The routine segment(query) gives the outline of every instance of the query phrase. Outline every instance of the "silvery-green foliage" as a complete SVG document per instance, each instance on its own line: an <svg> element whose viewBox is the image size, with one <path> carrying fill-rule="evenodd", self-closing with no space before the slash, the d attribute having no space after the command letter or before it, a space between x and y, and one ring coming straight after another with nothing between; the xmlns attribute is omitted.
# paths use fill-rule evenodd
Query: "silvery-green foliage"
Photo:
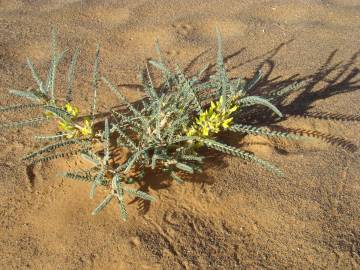
<svg viewBox="0 0 360 270"><path fill-rule="evenodd" d="M113 201L117 202L120 215L125 221L128 216L125 205L126 195L152 201L155 198L142 191L130 187L132 182L144 181L143 177L148 169L162 171L178 183L183 183L186 175L202 172L201 167L205 157L199 155L199 149L205 147L255 163L279 175L283 174L280 169L250 153L220 141L217 137L203 138L196 136L188 136L186 131L194 122L199 115L207 110L212 101L223 100L222 106L224 110L237 106L237 110L234 114L234 122L227 130L231 132L289 139L301 139L301 136L291 134L249 124L242 121L244 115L251 113L255 115L267 110L276 117L283 117L276 105L280 103L287 95L302 85L294 84L282 89L275 90L264 96L255 95L253 92L262 76L261 71L257 71L252 79L246 80L239 78L231 79L226 69L222 51L222 43L219 31L217 29L217 39L216 70L214 74L207 74L208 70L207 66L194 76L187 76L177 64L174 69L169 67L162 55L159 44L155 43L159 60L150 60L139 75L146 97L138 102L130 102L114 84L99 74L100 56L100 49L97 47L92 77L92 87L93 97L90 113L92 123L101 121L97 117L97 98L101 81L114 93L125 109L109 111L110 117L104 120L104 126L91 138L74 138L63 132L47 134L41 125L60 121L71 123L76 121L71 113L64 108L64 104L60 104L55 83L58 65L67 51L57 52L55 31L52 36L51 59L45 81L31 60L27 58L27 63L33 77L35 86L26 90L10 89L9 93L28 102L15 104L0 107L0 114L9 114L20 113L25 119L0 124L0 131L29 126L39 126L40 133L34 139L44 145L22 158L32 164L76 155L88 160L93 165L86 169L63 173L63 177L90 183L90 197L94 198L98 187L105 187L109 192L91 213L97 214ZM79 50L75 50L68 69L65 102L73 102L73 87ZM128 156L124 163L118 164L112 160L114 149L127 148ZM162 81L158 86L151 76L149 64L162 73ZM101 143L102 148L101 152L95 147L96 143Z"/></svg>
<svg viewBox="0 0 360 270"><path fill-rule="evenodd" d="M189 77L184 74L178 65L173 72L167 65L163 58L158 43L156 47L160 59L148 61L152 66L162 72L163 81L159 87L155 87L147 65L145 70L140 75L141 80L146 97L136 105L128 101L121 91L106 78L102 77L103 81L119 99L120 103L124 105L126 109L122 111L112 111L111 131L117 138L117 146L127 148L130 152L129 159L115 170L128 174L131 170L140 171L150 168L154 170L159 169L167 173L178 182L182 182L181 175L185 173L191 174L199 171L203 159L198 153L196 145L200 145L256 163L277 174L282 174L280 169L266 161L259 158L252 154L217 141L216 138L208 139L186 136L184 131L194 122L195 117L209 106L210 101L217 100L221 97L224 101L224 106L229 107L235 104L239 106L239 114L251 107L265 107L279 117L283 117L281 113L270 101L274 96L268 97L252 96L251 91L261 79L261 72L257 72L254 78L246 82L240 78L230 79L227 73L222 54L221 39L218 31L218 45L216 71L208 80L204 81L202 77L203 71L195 76ZM272 131L264 128L238 123L228 129L233 132L278 137L289 139L297 139L301 137L282 132Z"/></svg>
<svg viewBox="0 0 360 270"><path fill-rule="evenodd" d="M43 80L41 74L39 73L31 59L27 58L27 63L33 78L35 86L25 90L18 90L10 89L9 93L29 102L24 104L22 103L9 105L0 107L0 112L10 114L18 113L26 119L18 121L13 121L9 120L9 122L0 124L0 130L8 130L30 126L38 126L41 132L45 131L44 125L55 122L64 121L69 123L73 122L73 116L64 109L57 95L55 80L59 64L65 56L67 50L58 53L56 43L56 32L52 31L51 58L46 76L46 80ZM65 133L60 131L54 134L43 134L35 136L35 139L43 144L40 148L26 155L23 159L30 163L37 163L70 156L78 154L84 150L89 148L90 141L86 139L80 139L68 138ZM72 57L69 67L67 77L67 91L65 101L70 103L73 98L73 86L79 50L77 48ZM94 78L97 79L99 56L99 51L97 50L94 72ZM93 83L94 87L94 91L96 91L97 83ZM96 104L96 94L93 100L93 104Z"/></svg>

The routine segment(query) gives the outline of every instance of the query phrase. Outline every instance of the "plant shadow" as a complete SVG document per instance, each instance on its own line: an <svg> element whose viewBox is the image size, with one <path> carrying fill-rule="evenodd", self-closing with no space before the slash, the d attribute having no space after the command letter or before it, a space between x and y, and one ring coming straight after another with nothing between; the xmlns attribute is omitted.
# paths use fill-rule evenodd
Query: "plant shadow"
<svg viewBox="0 0 360 270"><path fill-rule="evenodd" d="M283 78L280 76L273 78L271 76L276 66L274 58L284 46L294 41L293 39L283 43L271 50L263 54L236 65L229 67L227 71L232 71L246 64L257 62L256 69L264 71L262 79L252 94L261 96L277 89L288 87L296 83L303 82L301 86L292 94L283 97L277 100L275 104L284 115L284 118L297 117L336 121L347 121L360 122L360 115L349 115L341 113L336 113L317 111L312 110L314 107L314 102L338 95L355 91L360 89L360 70L356 65L356 61L360 55L360 50L356 52L346 61L336 62L335 57L339 50L334 50L312 75L302 76L296 74ZM275 118L264 109L263 113L259 113L255 114L250 111L240 119L241 123L257 125L264 125L269 126L272 130L285 131L318 139L330 144L341 147L350 152L354 152L359 149L355 144L344 138L315 130L285 128L278 124L284 119ZM207 158L204 163L204 172L198 177L185 177L184 180L195 183L206 184L212 184L215 180L210 177L206 172L209 168L221 170L227 167L224 155L208 150L203 153ZM150 171L140 184L140 190L148 193L150 189L158 190L169 187L172 183L169 177L158 172ZM150 202L139 199L135 199L131 203L138 203L140 214L146 214L150 207ZM242 137L226 134L219 139L232 144L239 144ZM196 66L196 62L206 55L206 50L195 57L184 70L188 72ZM214 74L215 64L211 64L206 69L204 75L204 81ZM241 49L225 57L224 61L226 65L232 58L239 56L246 48ZM141 85L133 84L121 85L117 86L140 89ZM280 148L275 150L281 154L287 154L287 152Z"/></svg>
<svg viewBox="0 0 360 270"><path fill-rule="evenodd" d="M288 40L265 53L234 65L226 68L228 72L232 72L244 65L254 63L256 71L261 70L263 75L261 80L251 94L263 96L275 90L279 90L301 82L303 83L295 92L277 99L274 103L284 115L283 119L276 118L265 109L256 108L256 113L250 109L248 113L242 114L238 121L245 124L260 126L265 125L275 131L285 131L300 135L316 138L329 144L340 147L350 152L356 152L358 148L354 143L344 138L315 130L298 128L294 129L281 126L280 122L287 118L296 117L324 120L360 122L360 115L349 115L341 113L314 111L314 103L319 100L323 100L334 96L355 91L360 89L360 70L356 66L356 62L360 55L360 50L356 52L346 61L336 62L335 58L338 50L332 52L313 74L305 76L294 74L285 78L279 76L272 78L272 74L276 67L275 58L282 48L295 40ZM228 166L223 154L210 150L203 150L202 154L206 157L203 167L204 172L196 177L181 175L185 181L204 185L213 183L216 181L206 172L210 170L223 170ZM148 169L144 177L139 183L139 190L146 192L168 188L175 182L159 171ZM243 135L226 133L218 139L233 146L240 146ZM184 69L185 73L190 73L197 68L197 62L201 62L201 58L206 58L209 50L205 50L194 57ZM129 203L138 205L139 214L146 214L149 210L151 202L136 197ZM241 55L247 48L242 48L224 57L224 63L228 66L231 60ZM215 72L216 64L212 63L205 70L202 80L206 82ZM117 84L118 87L140 90L143 86L139 84ZM97 113L96 119L112 118L111 113ZM274 148L277 153L287 155L287 151L276 146L265 144ZM105 122L98 121L94 130L102 130ZM121 112L127 109L122 105L110 109ZM132 105L141 107L141 100ZM121 161L116 160L113 162L120 163L125 160L122 156ZM149 74L153 74L151 68ZM33 170L31 167L28 173Z"/></svg>
<svg viewBox="0 0 360 270"><path fill-rule="evenodd" d="M195 183L203 185L208 184L213 184L216 180L205 172L210 168L215 168L219 170L226 168L227 164L223 159L221 153L212 150L206 149L202 149L200 154L205 157L203 168L203 172L197 174L197 177L192 177L195 175L183 174L182 173L181 177L184 182L188 182ZM137 183L139 183L139 190L147 193L151 193L150 190L154 190L158 191L162 189L166 189L175 184L182 185L182 183L178 183L169 176L165 174L159 170L153 170L149 168L145 171L145 177ZM139 214L145 215L150 209L151 201L141 199L137 197L128 203L131 204L137 204Z"/></svg>

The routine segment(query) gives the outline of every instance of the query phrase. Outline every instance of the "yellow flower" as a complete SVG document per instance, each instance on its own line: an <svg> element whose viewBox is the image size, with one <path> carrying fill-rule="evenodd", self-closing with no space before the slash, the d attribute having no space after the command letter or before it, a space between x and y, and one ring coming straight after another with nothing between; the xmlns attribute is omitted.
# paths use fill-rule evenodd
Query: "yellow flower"
<svg viewBox="0 0 360 270"><path fill-rule="evenodd" d="M76 129L71 123L64 121L59 121L59 129L63 131L67 134L66 137L68 138L72 138L76 137L77 133L78 133Z"/></svg>
<svg viewBox="0 0 360 270"><path fill-rule="evenodd" d="M69 103L67 103L66 105L65 103L64 109L69 113L75 118L78 116L79 112L79 111L78 107L74 106Z"/></svg>
<svg viewBox="0 0 360 270"><path fill-rule="evenodd" d="M83 126L80 130L81 133L84 137L88 137L92 136L93 132L92 128L92 124L90 120L88 119L84 119Z"/></svg>
<svg viewBox="0 0 360 270"><path fill-rule="evenodd" d="M75 129L75 128L71 123L64 121L60 121L59 124L59 128L64 131L71 131Z"/></svg>
<svg viewBox="0 0 360 270"><path fill-rule="evenodd" d="M59 129L67 133L67 138L91 137L93 134L92 123L90 119L86 117L83 121L82 126L79 125L75 123L75 121L79 115L79 111L78 107L74 106L69 103L68 103L63 107L66 112L67 112L73 116L71 120L69 121L64 121L66 120L59 121Z"/></svg>
<svg viewBox="0 0 360 270"><path fill-rule="evenodd" d="M230 114L234 112L239 108L237 107L239 106L235 105L233 107L228 110L228 111Z"/></svg>
<svg viewBox="0 0 360 270"><path fill-rule="evenodd" d="M196 130L194 127L190 127L192 128L186 130L186 134L187 136L191 136L195 135L197 131Z"/></svg>
<svg viewBox="0 0 360 270"><path fill-rule="evenodd" d="M227 128L229 128L229 124L232 122L233 118L231 118L233 117L229 118L224 121L223 120L222 127L226 129Z"/></svg>
<svg viewBox="0 0 360 270"><path fill-rule="evenodd" d="M206 127L205 126L202 130L202 136L207 137L208 137L209 133L209 129Z"/></svg>
<svg viewBox="0 0 360 270"><path fill-rule="evenodd" d="M47 118L52 118L54 115L55 114L49 111L45 111L44 114Z"/></svg>
<svg viewBox="0 0 360 270"><path fill-rule="evenodd" d="M189 129L185 129L186 136L198 136L206 138L218 133L223 129L229 128L233 120L233 118L229 116L239 108L235 105L227 109L224 105L223 97L221 96L218 101L214 102L212 101L209 108L205 111L200 114L195 120L195 122Z"/></svg>

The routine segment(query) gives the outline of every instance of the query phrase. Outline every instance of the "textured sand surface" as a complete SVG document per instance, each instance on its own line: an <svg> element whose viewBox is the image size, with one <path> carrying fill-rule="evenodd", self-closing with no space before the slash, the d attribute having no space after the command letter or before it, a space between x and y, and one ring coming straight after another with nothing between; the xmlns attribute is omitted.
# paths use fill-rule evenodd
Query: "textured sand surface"
<svg viewBox="0 0 360 270"><path fill-rule="evenodd" d="M87 108L92 96L90 88L92 63L97 42L101 45L101 71L120 87L130 99L137 99L137 65L155 56L154 43L158 38L168 60L177 62L190 73L215 59L215 26L222 32L227 66L233 75L251 76L260 67L266 75L257 92L276 88L299 79L307 80L306 85L283 110L290 117L276 125L289 128L297 128L319 137L319 141L297 142L276 141L248 136L238 143L284 169L286 178L278 178L256 166L233 158L219 158L211 163L204 174L181 186L160 178L149 179L148 191L158 199L150 205L135 201L127 207L131 218L126 224L119 219L116 205L112 205L97 216L89 215L103 195L100 191L94 201L88 198L89 185L61 179L55 172L75 165L62 162L36 166L32 175L18 159L36 144L30 140L35 130L30 128L0 135L0 269L246 269L360 269L360 162L357 148L360 144L360 4L359 0L255 0L178 0L124 0L112 1L0 0L0 106L18 101L6 94L8 88L25 89L33 85L31 74L26 66L26 57L31 57L42 72L48 64L51 26L58 29L58 43L63 48L81 47L75 97L82 108ZM113 95L101 85L100 110L116 104ZM0 116L0 123L8 119ZM64 76L57 80L60 86Z"/></svg>

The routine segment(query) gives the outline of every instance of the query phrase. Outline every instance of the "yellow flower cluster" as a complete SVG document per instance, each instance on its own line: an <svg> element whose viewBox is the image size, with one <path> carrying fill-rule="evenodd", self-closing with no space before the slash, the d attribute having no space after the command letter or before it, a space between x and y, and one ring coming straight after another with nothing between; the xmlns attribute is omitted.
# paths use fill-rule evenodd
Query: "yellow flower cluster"
<svg viewBox="0 0 360 270"><path fill-rule="evenodd" d="M238 109L238 105L231 106L230 108L226 108L222 97L220 97L219 101L215 102L211 102L210 108L199 115L196 119L194 124L190 128L186 129L186 136L197 136L205 138L211 137L215 134L219 133L222 129L226 129L230 126L233 119L230 115Z"/></svg>
<svg viewBox="0 0 360 270"><path fill-rule="evenodd" d="M63 120L59 121L59 128L67 133L67 138L91 137L93 135L92 124L90 119L86 117L83 121L82 125L79 125L74 122L77 118L79 114L79 110L78 107L74 106L69 103L68 103L64 106L64 110L68 112L68 113L72 115L72 120L74 121L65 121Z"/></svg>

